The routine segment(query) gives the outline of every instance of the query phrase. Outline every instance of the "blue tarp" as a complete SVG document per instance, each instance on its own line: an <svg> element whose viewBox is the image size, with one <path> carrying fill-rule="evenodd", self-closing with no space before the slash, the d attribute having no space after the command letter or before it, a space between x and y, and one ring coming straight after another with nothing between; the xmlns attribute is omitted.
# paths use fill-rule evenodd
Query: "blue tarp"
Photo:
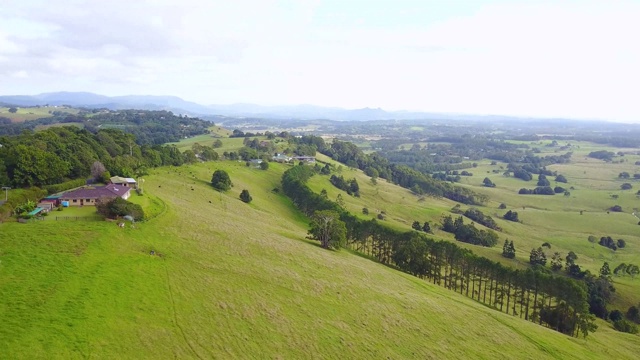
<svg viewBox="0 0 640 360"><path fill-rule="evenodd" d="M32 216L36 215L45 209L42 209L44 208L38 207L37 208L30 212L28 215Z"/></svg>

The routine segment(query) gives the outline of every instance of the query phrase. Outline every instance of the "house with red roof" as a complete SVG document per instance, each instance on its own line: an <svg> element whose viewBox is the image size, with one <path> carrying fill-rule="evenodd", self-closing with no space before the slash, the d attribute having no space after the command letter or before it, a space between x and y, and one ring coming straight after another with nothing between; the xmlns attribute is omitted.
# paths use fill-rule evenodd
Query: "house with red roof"
<svg viewBox="0 0 640 360"><path fill-rule="evenodd" d="M129 198L131 190L131 187L113 184L110 184L105 186L85 187L66 192L60 196L60 202L67 202L69 206L79 206L90 205L95 206L97 199L112 199L118 197L125 199L125 200Z"/></svg>

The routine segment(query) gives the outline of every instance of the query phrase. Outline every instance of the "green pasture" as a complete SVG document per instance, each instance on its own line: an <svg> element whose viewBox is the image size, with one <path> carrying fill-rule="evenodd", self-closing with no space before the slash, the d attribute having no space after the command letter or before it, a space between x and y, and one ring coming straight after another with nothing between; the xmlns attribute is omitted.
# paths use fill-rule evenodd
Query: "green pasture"
<svg viewBox="0 0 640 360"><path fill-rule="evenodd" d="M0 107L0 117L5 117L10 119L14 122L19 122L38 119L45 118L53 116L50 112L58 111L65 112L73 114L77 114L79 110L70 108L57 107L49 106L42 106L40 107L17 107L17 112L13 113L9 112L9 108L5 107Z"/></svg>
<svg viewBox="0 0 640 360"><path fill-rule="evenodd" d="M109 222L37 222L26 224L10 223L0 224L0 345L2 357L16 359L51 358L355 358L412 358L634 359L640 350L639 336L617 333L602 321L597 332L585 340L572 338L523 320L490 309L456 293L344 251L325 251L306 238L307 221L278 189L281 176L288 165L272 164L266 172L237 162L212 162L183 167L154 169L144 181L145 195L130 197L156 215L148 221L122 229ZM411 217L392 202L395 197L418 203L416 198L391 184L378 184L388 198L378 205L387 209L390 217ZM223 194L208 185L213 171L224 168L230 175L235 187ZM237 199L241 189L248 189L255 200L248 205ZM372 201L374 187L363 185L363 202ZM420 203L426 216L438 212L426 201ZM434 206L449 206L442 199Z"/></svg>

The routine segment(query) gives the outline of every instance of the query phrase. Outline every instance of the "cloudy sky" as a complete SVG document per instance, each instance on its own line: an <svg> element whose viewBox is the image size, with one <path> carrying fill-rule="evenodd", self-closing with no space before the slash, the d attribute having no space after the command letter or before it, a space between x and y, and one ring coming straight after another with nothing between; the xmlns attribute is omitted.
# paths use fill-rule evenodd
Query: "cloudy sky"
<svg viewBox="0 0 640 360"><path fill-rule="evenodd" d="M66 91L88 91L109 95L145 94L174 95L204 104L248 102L267 105L310 104L351 108L374 107L441 112L594 118L640 122L640 1L573 1L335 0L284 1L268 0L180 0L93 0L1 0L0 9L0 95Z"/></svg>

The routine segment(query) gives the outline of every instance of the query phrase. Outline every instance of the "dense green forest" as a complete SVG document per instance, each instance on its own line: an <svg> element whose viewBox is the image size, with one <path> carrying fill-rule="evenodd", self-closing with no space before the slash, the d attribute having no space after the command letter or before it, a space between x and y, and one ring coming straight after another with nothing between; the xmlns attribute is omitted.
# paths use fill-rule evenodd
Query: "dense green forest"
<svg viewBox="0 0 640 360"><path fill-rule="evenodd" d="M17 136L4 136L0 138L0 184L16 187L43 186L62 183L72 179L83 179L100 176L92 173L92 166L97 162L102 163L107 173L120 176L139 176L145 174L147 168L165 165L178 166L186 162L198 162L198 156L213 154L213 158L218 158L212 148L205 146L196 147L197 155L192 149L182 153L174 146L162 145L138 144L136 136L117 129L101 129L94 133L88 130L75 127L55 127L39 132L25 131Z"/></svg>

